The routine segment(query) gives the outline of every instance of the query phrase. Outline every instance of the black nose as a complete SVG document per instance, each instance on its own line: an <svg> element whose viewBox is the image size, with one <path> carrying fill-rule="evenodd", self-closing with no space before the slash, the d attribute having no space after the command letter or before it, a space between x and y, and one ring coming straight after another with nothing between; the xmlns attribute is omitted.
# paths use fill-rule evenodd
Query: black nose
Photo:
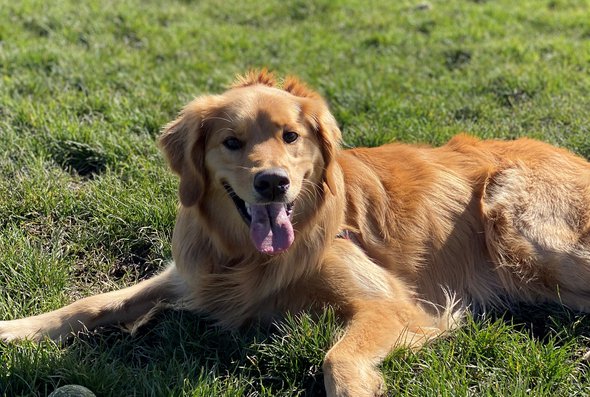
<svg viewBox="0 0 590 397"><path fill-rule="evenodd" d="M283 199L283 198L290 186L290 181L287 172L281 168L274 168L256 173L254 180L254 188L258 194L267 200L274 201Z"/></svg>

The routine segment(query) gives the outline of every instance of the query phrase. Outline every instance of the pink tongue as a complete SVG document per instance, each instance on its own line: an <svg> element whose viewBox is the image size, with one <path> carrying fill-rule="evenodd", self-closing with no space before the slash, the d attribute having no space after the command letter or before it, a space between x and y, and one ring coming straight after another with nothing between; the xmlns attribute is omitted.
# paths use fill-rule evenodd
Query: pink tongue
<svg viewBox="0 0 590 397"><path fill-rule="evenodd" d="M281 253L291 246L294 240L294 235L292 226L284 204L280 203L273 203L264 205L251 205L251 215L250 236L256 247L260 252L272 255Z"/></svg>

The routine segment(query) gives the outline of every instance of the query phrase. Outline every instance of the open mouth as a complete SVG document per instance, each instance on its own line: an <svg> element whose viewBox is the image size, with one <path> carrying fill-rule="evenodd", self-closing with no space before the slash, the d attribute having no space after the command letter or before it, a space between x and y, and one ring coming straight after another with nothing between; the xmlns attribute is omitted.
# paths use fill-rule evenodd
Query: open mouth
<svg viewBox="0 0 590 397"><path fill-rule="evenodd" d="M293 203L274 202L263 204L250 204L241 199L234 191L229 184L225 183L223 185L229 196L232 200L241 216L250 230L250 237L258 251L270 255L275 255L285 251L290 247L294 240L294 235L291 217L293 210Z"/></svg>

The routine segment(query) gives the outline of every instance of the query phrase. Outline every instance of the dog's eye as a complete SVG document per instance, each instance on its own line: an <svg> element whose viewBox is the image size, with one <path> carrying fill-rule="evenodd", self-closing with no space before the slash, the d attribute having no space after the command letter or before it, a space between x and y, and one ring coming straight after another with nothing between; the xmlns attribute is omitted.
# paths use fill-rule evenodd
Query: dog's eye
<svg viewBox="0 0 590 397"><path fill-rule="evenodd" d="M287 131L283 132L283 141L289 144L294 142L299 138L299 134L295 133L297 132L289 131Z"/></svg>
<svg viewBox="0 0 590 397"><path fill-rule="evenodd" d="M228 137L223 141L223 145L228 149L233 151L241 149L244 145L244 143L238 139L234 137Z"/></svg>

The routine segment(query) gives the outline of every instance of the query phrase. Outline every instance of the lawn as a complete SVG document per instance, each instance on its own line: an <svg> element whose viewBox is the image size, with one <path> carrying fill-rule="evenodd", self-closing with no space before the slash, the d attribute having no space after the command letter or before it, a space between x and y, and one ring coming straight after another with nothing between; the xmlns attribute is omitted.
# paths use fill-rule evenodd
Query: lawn
<svg viewBox="0 0 590 397"><path fill-rule="evenodd" d="M54 309L83 296L128 285L154 274L170 260L170 241L177 204L177 179L169 172L154 142L160 130L195 95L222 91L237 74L255 66L298 75L325 96L341 126L348 146L377 145L393 140L438 145L462 130L484 138L535 137L566 148L590 159L590 2L581 0L477 0L421 1L361 0L143 1L18 1L0 0L0 319L9 319ZM67 346L44 343L0 344L0 396L43 396L63 384L83 384L99 396L323 396L322 357L340 330L329 308L321 318L291 317L267 330L255 326L237 334L213 328L207 320L185 312L164 312L133 336L112 327L74 337ZM585 396L590 394L590 368L581 356L590 348L590 318L556 307L516 307L513 311L468 319L464 328L418 352L395 351L382 366L392 396Z"/></svg>

